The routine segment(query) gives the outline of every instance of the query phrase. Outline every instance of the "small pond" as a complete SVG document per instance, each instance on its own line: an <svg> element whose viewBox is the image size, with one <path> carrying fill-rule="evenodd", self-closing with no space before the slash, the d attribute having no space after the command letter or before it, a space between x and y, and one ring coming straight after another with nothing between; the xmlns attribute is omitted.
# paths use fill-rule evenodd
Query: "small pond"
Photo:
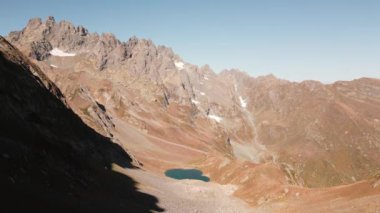
<svg viewBox="0 0 380 213"><path fill-rule="evenodd" d="M200 180L205 182L209 182L210 180L210 178L206 176L202 175L202 171L195 169L169 169L171 170L167 170L165 173L166 176L169 177L176 179L191 179Z"/></svg>

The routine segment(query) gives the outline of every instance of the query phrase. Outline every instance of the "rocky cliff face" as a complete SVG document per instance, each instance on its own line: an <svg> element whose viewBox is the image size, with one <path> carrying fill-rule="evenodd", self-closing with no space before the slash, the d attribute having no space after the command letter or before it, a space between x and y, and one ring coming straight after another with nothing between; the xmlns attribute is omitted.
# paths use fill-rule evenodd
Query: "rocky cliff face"
<svg viewBox="0 0 380 213"><path fill-rule="evenodd" d="M195 166L205 169L212 178L222 183L235 183L243 187L237 194L255 206L282 198L284 185L307 187L325 187L351 183L371 178L379 172L380 121L380 81L376 79L363 79L326 85L313 81L296 83L278 79L272 75L254 78L239 70L228 70L215 74L208 66L198 67L186 62L166 47L154 45L151 41L133 37L126 42L119 41L111 34L89 33L87 29L64 21L57 23L51 16L46 20L32 19L23 30L10 33L7 39L35 61L46 75L54 81L66 97L67 104L90 126L100 133L113 139L134 154L146 169L160 172L168 168L183 166ZM252 186L254 181L266 184ZM266 199L262 192L270 191Z"/></svg>
<svg viewBox="0 0 380 213"><path fill-rule="evenodd" d="M95 69L100 71L109 68L116 67L116 69L122 66L127 59L131 58L135 59L128 67L136 74L140 74L141 71L149 72L154 72L157 70L149 70L150 66L154 65L158 66L157 63L162 63L166 66L165 62L174 57L173 51L164 47L155 47L151 41L132 38L127 42L121 42L112 33L103 33L101 36L96 33L89 33L87 29L82 26L75 26L69 22L63 21L56 23L54 17L49 17L44 22L39 18L31 19L25 28L21 31L17 31L11 32L7 38L10 42L18 46L29 56L40 61L46 59L53 54L49 53L54 49L59 49L65 52L75 52L75 55L82 56L87 60L91 60ZM158 60L154 61L158 57L163 57L162 62Z"/></svg>

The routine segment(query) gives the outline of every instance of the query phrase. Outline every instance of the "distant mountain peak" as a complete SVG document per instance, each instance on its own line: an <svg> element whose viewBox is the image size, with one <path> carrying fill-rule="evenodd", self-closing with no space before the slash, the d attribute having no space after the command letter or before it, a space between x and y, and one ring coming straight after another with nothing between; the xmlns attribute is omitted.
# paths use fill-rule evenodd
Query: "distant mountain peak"
<svg viewBox="0 0 380 213"><path fill-rule="evenodd" d="M144 50L146 56L161 55L165 55L170 58L177 57L171 49L164 46L156 46L150 39L140 39L135 36L131 37L127 42L120 41L113 33L105 32L100 35L97 33L89 33L88 29L80 25L76 26L68 21L64 20L57 22L53 16L48 16L44 22L39 18L33 18L29 20L25 28L20 31L13 31L6 37L10 42L25 52L31 57L38 60L44 60L51 56L50 52L54 47L66 52L74 52L78 55L83 54L93 58L96 62L96 65L99 70L103 70L109 67L122 65L122 62Z"/></svg>

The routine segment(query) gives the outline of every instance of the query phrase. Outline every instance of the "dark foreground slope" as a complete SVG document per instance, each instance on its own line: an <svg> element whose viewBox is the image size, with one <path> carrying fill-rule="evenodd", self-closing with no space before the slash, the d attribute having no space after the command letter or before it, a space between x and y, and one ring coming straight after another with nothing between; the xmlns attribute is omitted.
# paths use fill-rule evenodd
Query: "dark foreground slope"
<svg viewBox="0 0 380 213"><path fill-rule="evenodd" d="M31 63L16 49L7 42L4 38L0 37L0 164L1 212L14 212L22 210L37 212L137 212L162 211L157 205L157 199L152 196L138 191L135 180L111 170L114 163L124 167L131 167L131 159L120 147L85 125L78 116L71 111L65 104L65 99L58 89L36 66Z"/></svg>

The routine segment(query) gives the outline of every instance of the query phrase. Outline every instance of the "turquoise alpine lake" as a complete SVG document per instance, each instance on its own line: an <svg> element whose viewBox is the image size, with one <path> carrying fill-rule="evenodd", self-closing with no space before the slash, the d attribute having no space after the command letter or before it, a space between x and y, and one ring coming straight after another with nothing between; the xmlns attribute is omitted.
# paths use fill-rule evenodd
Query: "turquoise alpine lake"
<svg viewBox="0 0 380 213"><path fill-rule="evenodd" d="M178 180L185 179L191 179L200 180L205 182L209 182L210 180L210 178L206 176L202 175L202 171L195 169L170 169L165 172L165 175L174 179L180 179Z"/></svg>

